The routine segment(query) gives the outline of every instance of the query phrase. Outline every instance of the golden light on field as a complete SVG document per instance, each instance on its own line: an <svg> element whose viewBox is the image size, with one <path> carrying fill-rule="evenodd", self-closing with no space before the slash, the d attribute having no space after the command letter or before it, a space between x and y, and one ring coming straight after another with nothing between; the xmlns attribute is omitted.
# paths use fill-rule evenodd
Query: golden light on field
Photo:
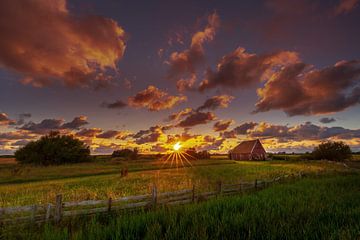
<svg viewBox="0 0 360 240"><path fill-rule="evenodd" d="M173 147L173 148L175 151L179 151L182 146L181 146L180 142L177 142Z"/></svg>

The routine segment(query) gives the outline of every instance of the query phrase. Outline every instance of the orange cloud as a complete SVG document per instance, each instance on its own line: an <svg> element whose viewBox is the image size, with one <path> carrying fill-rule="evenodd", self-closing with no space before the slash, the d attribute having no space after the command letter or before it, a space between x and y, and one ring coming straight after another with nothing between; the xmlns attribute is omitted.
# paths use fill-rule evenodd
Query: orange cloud
<svg viewBox="0 0 360 240"><path fill-rule="evenodd" d="M8 115L5 113L0 113L0 126L4 125L8 125L16 123L16 121L9 119Z"/></svg>
<svg viewBox="0 0 360 240"><path fill-rule="evenodd" d="M297 52L281 51L275 53L259 55L247 53L245 49L240 47L222 58L218 64L216 71L208 70L206 74L206 78L200 83L199 90L202 91L220 86L231 88L249 87L263 80L267 80L271 76L273 72L280 68L289 64L298 62L299 58Z"/></svg>
<svg viewBox="0 0 360 240"><path fill-rule="evenodd" d="M283 68L278 72L273 75L263 88L258 89L259 100L256 104L256 112L263 112L271 110L282 110L290 116L301 115L327 114L341 111L349 107L360 103L360 87L358 79L360 78L360 61L355 60L351 61L341 61L332 66L321 69L316 69L311 66L304 63L298 63L287 66Z"/></svg>
<svg viewBox="0 0 360 240"><path fill-rule="evenodd" d="M171 108L179 103L187 100L187 97L182 95L174 96L170 95L166 92L162 91L154 86L149 85L148 88L142 91L138 92L135 96L131 97L128 98L128 105L137 108L146 108L150 111L157 111Z"/></svg>
<svg viewBox="0 0 360 240"><path fill-rule="evenodd" d="M125 32L114 20L98 16L76 16L68 10L66 0L49 1L45 0L24 0L22 1L0 1L0 43L1 49L0 64L23 75L23 83L39 87L43 87L56 81L60 81L67 86L73 87L94 85L101 86L111 81L111 77L104 73L109 69L116 69L116 62L122 58L125 48Z"/></svg>
<svg viewBox="0 0 360 240"><path fill-rule="evenodd" d="M334 8L334 14L337 15L346 14L350 12L358 6L359 0L340 0L339 4Z"/></svg>
<svg viewBox="0 0 360 240"><path fill-rule="evenodd" d="M217 95L219 96L214 96L206 100L203 105L200 106L197 110L197 111L201 111L206 109L213 110L217 109L218 108L227 108L230 103L234 98L233 96L227 95Z"/></svg>
<svg viewBox="0 0 360 240"><path fill-rule="evenodd" d="M230 125L234 123L234 121L232 120L221 120L223 121L219 121L214 124L213 129L216 132L224 131L227 130Z"/></svg>
<svg viewBox="0 0 360 240"><path fill-rule="evenodd" d="M204 61L204 52L203 43L211 41L215 38L216 31L219 26L220 22L219 17L216 12L208 16L208 23L204 30L196 32L192 37L190 48L182 52L174 52L170 55L170 59L166 63L170 65L169 74L169 78L175 78L184 74L194 74L196 67Z"/></svg>

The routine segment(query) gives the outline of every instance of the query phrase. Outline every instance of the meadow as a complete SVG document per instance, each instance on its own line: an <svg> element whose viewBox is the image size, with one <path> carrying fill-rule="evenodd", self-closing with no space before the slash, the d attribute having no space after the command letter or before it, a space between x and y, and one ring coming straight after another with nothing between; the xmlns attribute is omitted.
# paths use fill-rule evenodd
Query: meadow
<svg viewBox="0 0 360 240"><path fill-rule="evenodd" d="M146 158L135 160L112 159L107 156L99 156L89 163L84 163L56 166L42 167L38 166L20 165L5 159L0 166L0 207L38 204L53 203L57 194L62 194L65 201L79 201L93 199L99 199L116 198L124 196L149 193L152 186L156 184L160 192L171 191L190 188L194 185L201 190L210 190L214 187L214 183L220 180L226 183L237 183L241 181L252 181L256 179L268 179L301 172L306 173L318 173L349 172L349 168L340 163L324 161L302 161L290 160L254 162L248 161L235 161L229 160L222 156L218 156L205 160L195 160L183 165L179 165L152 158ZM123 168L127 168L129 173L126 177L122 177L120 173Z"/></svg>
<svg viewBox="0 0 360 240"><path fill-rule="evenodd" d="M277 184L261 191L242 196L224 197L200 203L159 209L155 211L145 212L130 215L94 216L90 218L73 219L56 226L50 224L38 226L34 225L22 226L11 226L3 231L3 238L10 239L129 239L358 239L360 235L360 176L357 172L350 174L331 174L326 176L305 178L292 183Z"/></svg>

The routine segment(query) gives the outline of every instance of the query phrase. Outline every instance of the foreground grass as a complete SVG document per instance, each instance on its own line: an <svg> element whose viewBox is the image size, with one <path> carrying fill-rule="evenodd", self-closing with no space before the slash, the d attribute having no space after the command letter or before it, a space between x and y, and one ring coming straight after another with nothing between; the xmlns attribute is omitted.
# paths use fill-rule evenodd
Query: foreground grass
<svg viewBox="0 0 360 240"><path fill-rule="evenodd" d="M139 213L135 215L110 216L99 216L81 221L74 219L60 226L54 226L50 225L38 227L24 227L20 232L18 227L8 228L3 231L3 238L15 239L358 239L360 235L360 175L354 174L345 176L333 176L304 179L295 183L276 185L262 191L245 196L225 197L202 203L161 209L157 211Z"/></svg>
<svg viewBox="0 0 360 240"><path fill-rule="evenodd" d="M155 182L160 192L191 188L194 183L199 190L209 190L214 187L216 181L221 180L226 183L237 183L241 181L252 181L256 179L268 179L284 175L302 172L313 173L318 172L349 171L341 164L331 163L324 161L297 161L239 162L221 159L204 160L192 161L192 167L177 168L162 165L162 162L151 160L143 160L127 162L106 161L59 166L43 167L33 167L25 166L22 173L14 176L10 175L12 165L0 168L0 207L6 206L53 203L57 194L62 193L65 201L79 201L91 199L102 199L149 193L152 186ZM128 177L121 177L120 171L123 166L128 166L129 172Z"/></svg>

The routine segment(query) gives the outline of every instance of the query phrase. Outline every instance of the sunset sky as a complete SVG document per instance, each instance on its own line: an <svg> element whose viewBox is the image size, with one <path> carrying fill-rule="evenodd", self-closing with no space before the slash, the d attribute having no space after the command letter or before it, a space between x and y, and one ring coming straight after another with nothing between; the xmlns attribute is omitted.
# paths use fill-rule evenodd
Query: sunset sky
<svg viewBox="0 0 360 240"><path fill-rule="evenodd" d="M343 140L355 151L360 151L360 0L296 0L228 1L212 0L186 1L54 0L1 0L0 7L0 154L10 154L28 142L54 130L74 135L89 144L93 154L111 153L114 149L138 147L144 152L154 153L167 151L179 140L184 146L224 153L243 140L259 138L268 151L306 152L324 140Z"/></svg>

